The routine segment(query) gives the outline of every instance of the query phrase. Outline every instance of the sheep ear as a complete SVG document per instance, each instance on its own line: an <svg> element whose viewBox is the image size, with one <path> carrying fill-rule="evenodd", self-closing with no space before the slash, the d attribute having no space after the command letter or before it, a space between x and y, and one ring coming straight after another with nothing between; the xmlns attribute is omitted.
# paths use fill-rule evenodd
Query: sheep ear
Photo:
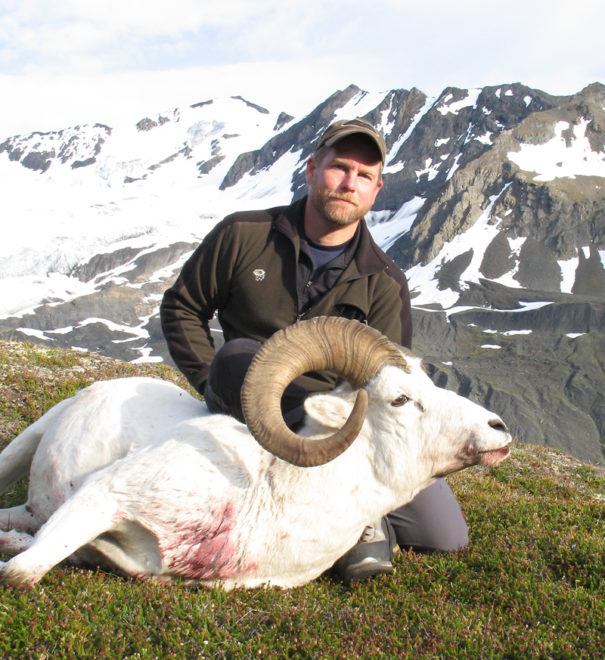
<svg viewBox="0 0 605 660"><path fill-rule="evenodd" d="M305 411L308 416L320 425L336 429L342 427L351 413L354 401L354 395L345 398L328 393L323 394L314 394L306 399L304 405Z"/></svg>

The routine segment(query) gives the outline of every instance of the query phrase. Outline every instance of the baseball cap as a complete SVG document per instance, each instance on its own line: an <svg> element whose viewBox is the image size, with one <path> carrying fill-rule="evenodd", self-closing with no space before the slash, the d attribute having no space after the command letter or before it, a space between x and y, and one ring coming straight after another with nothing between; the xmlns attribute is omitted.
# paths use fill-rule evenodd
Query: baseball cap
<svg viewBox="0 0 605 660"><path fill-rule="evenodd" d="M348 120L339 120L328 126L315 145L315 153L324 146L332 146L337 142L347 136L354 134L362 134L371 138L376 145L380 153L382 163L384 163L386 158L386 144L383 136L369 121L359 118Z"/></svg>

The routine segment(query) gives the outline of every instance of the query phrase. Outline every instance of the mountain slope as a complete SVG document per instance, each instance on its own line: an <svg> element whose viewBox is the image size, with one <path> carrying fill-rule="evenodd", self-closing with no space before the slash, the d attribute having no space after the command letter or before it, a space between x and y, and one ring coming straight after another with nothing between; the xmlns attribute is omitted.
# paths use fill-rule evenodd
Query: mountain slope
<svg viewBox="0 0 605 660"><path fill-rule="evenodd" d="M520 440L562 448L585 460L605 464L605 376L603 342L605 292L605 87L597 82L574 95L560 98L516 83L473 90L447 88L435 99L416 89L369 93L352 85L330 96L307 116L297 117L264 108L239 97L209 100L143 118L134 126L80 126L53 133L9 137L0 144L0 176L8 183L3 201L5 216L11 218L0 253L0 338L26 338L59 346L83 348L127 360L168 360L157 316L160 297L194 247L216 222L233 210L284 204L304 194L304 166L320 133L332 120L362 115L383 128L388 148L384 187L367 221L375 238L407 274L413 299L415 349L425 357L436 380L502 413Z"/></svg>

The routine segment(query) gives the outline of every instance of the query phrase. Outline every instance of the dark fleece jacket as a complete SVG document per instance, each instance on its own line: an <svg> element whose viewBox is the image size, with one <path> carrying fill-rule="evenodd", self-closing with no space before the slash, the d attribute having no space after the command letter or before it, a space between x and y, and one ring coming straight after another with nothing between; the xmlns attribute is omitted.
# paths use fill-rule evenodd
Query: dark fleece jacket
<svg viewBox="0 0 605 660"><path fill-rule="evenodd" d="M305 280L310 272L306 244L302 229L306 197L288 206L259 211L238 212L227 217L210 232L186 263L174 285L165 292L160 310L162 327L172 358L194 387L202 394L215 351L208 323L217 310L225 341L241 337L248 337L263 342L275 332L299 320L325 315L353 318L369 324L397 343L410 348L412 332L410 300L406 279L399 267L375 244L363 219L353 241L334 269L326 271L316 280ZM333 375L322 372L306 379L307 390L314 391L330 389L335 384Z"/></svg>

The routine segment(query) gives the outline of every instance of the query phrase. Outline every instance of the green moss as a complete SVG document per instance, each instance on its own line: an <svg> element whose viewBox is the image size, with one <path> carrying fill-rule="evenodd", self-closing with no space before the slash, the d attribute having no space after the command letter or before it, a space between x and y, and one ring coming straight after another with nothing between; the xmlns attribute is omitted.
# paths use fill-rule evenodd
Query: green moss
<svg viewBox="0 0 605 660"><path fill-rule="evenodd" d="M433 554L399 553L395 560L396 572L347 588L326 575L304 587L287 591L272 588L234 592L127 579L99 571L59 565L28 593L0 588L0 657L123 658L355 658L439 658L462 657L501 658L593 658L601 656L605 634L605 481L603 472L552 449L514 444L511 458L496 469L474 468L448 477L470 524L470 547L457 553ZM13 398L0 400L1 431L16 418L23 425L56 401L95 379L139 373L183 381L172 370L122 364L79 354L32 357L38 348L27 347L30 368L23 365L21 352L0 345L0 384ZM4 506L24 501L26 481L1 499ZM52 376L40 380L40 368L50 368Z"/></svg>

